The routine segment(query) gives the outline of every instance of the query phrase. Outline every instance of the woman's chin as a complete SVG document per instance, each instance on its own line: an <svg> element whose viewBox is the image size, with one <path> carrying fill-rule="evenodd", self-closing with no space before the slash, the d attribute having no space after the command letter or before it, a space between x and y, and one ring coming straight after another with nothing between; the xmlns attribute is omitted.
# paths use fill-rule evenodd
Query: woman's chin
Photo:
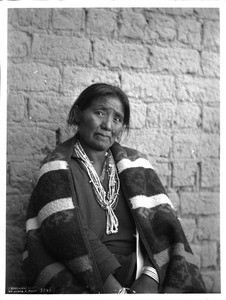
<svg viewBox="0 0 226 300"><path fill-rule="evenodd" d="M88 141L84 141L84 140L80 138L80 142L81 142L84 148L88 147L87 146L92 149L98 151L108 151L110 147L111 147L114 142L114 139L104 138L97 136L94 137L96 138L91 139Z"/></svg>
<svg viewBox="0 0 226 300"><path fill-rule="evenodd" d="M109 150L109 149L112 145L113 143L108 140L109 141L102 141L98 140L97 142L96 140L94 147L96 148L93 148L99 151L105 151Z"/></svg>
<svg viewBox="0 0 226 300"><path fill-rule="evenodd" d="M106 144L102 143L99 143L94 146L96 147L92 149L96 149L98 151L108 151L111 146L111 144L107 143L109 144L105 143Z"/></svg>

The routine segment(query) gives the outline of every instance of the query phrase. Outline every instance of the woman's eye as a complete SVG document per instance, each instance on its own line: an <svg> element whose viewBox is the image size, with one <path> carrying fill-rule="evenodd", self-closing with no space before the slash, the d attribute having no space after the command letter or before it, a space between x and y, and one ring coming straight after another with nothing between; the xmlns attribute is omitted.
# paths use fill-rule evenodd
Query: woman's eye
<svg viewBox="0 0 226 300"><path fill-rule="evenodd" d="M100 111L98 111L95 113L99 116L103 117L105 115L104 112Z"/></svg>
<svg viewBox="0 0 226 300"><path fill-rule="evenodd" d="M115 122L119 122L118 123L122 122L122 119L119 117L115 117Z"/></svg>

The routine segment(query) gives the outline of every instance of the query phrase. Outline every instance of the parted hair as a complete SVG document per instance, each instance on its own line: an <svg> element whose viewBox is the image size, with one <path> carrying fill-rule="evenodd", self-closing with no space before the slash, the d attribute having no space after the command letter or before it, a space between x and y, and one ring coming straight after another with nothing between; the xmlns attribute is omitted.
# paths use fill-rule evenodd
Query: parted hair
<svg viewBox="0 0 226 300"><path fill-rule="evenodd" d="M119 99L121 102L124 108L124 122L125 128L128 132L129 128L130 118L130 106L129 101L127 96L119 87L111 85L104 83L96 83L89 86L84 90L81 93L75 101L70 110L68 115L67 122L69 126L78 125L76 119L76 112L78 107L80 111L83 111L89 107L90 107L93 102L93 101L97 101L98 99L102 99L107 96L115 97Z"/></svg>

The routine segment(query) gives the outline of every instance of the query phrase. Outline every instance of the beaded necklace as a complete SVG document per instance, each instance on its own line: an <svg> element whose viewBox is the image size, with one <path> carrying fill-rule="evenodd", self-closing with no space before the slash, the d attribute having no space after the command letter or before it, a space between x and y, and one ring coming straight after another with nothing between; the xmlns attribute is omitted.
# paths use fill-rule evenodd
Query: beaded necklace
<svg viewBox="0 0 226 300"><path fill-rule="evenodd" d="M86 169L94 190L98 204L106 211L106 231L107 235L119 232L118 231L118 224L119 226L118 220L113 210L114 210L117 205L120 185L120 183L114 160L110 151L109 152L109 157L108 172L107 170L108 176L108 192L106 193L102 185L99 177L93 165L88 157L85 152L79 141L77 139L74 149L76 155L80 158Z"/></svg>

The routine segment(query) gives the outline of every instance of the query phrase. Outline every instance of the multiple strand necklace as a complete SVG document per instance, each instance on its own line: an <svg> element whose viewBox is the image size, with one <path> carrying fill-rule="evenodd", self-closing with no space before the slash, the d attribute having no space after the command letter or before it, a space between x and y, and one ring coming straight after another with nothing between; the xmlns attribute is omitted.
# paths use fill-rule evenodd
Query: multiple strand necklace
<svg viewBox="0 0 226 300"><path fill-rule="evenodd" d="M120 183L113 157L109 150L109 161L107 173L108 173L108 189L107 194L103 187L100 179L92 163L86 154L83 148L77 139L74 149L76 155L80 158L86 169L94 190L98 204L106 211L106 231L107 235L119 232L118 231L118 224L119 226L118 220L113 210L114 210L117 205L120 185Z"/></svg>

